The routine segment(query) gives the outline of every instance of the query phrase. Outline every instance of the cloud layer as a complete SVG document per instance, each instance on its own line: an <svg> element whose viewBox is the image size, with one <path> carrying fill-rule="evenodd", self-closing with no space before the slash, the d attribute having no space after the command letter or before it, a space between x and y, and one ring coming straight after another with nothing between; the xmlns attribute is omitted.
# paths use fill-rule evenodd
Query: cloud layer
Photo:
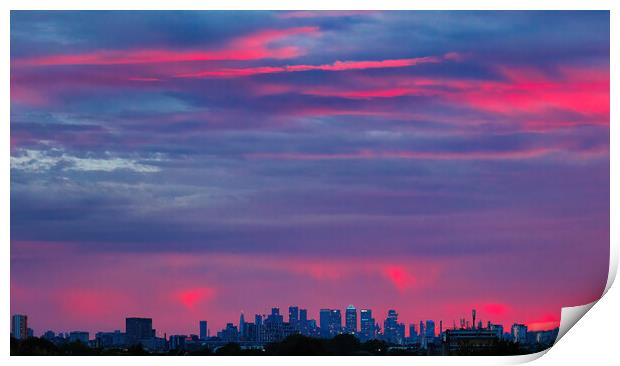
<svg viewBox="0 0 620 366"><path fill-rule="evenodd" d="M396 308L407 323L431 318L449 324L476 306L484 319L503 323L524 322L543 330L557 325L561 307L590 302L600 295L606 280L609 252L609 13L603 12L12 12L11 21L11 311L29 313L37 333L47 330L101 329L120 328L125 315L153 316L158 330L193 332L199 319L206 318L214 328L238 318L238 311L263 313L273 306L306 305L316 317L319 307L371 306L380 320L389 308Z"/></svg>

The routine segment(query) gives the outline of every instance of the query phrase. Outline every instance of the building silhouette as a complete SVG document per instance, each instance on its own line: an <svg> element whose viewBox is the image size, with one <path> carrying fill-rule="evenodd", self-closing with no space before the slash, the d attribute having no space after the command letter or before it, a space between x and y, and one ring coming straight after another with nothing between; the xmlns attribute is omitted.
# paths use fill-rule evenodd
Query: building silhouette
<svg viewBox="0 0 620 366"><path fill-rule="evenodd" d="M526 325L516 323L512 325L511 329L511 333L512 339L514 343L525 343L527 340L527 334L528 330Z"/></svg>
<svg viewBox="0 0 620 366"><path fill-rule="evenodd" d="M14 338L21 339L26 339L28 336L28 316L20 314L16 314L12 316L11 327L11 334Z"/></svg>
<svg viewBox="0 0 620 366"><path fill-rule="evenodd" d="M142 340L150 339L155 337L155 331L152 326L152 318L143 318L131 317L126 319L126 332L127 342L130 344L134 344L138 343Z"/></svg>
<svg viewBox="0 0 620 366"><path fill-rule="evenodd" d="M356 334L357 332L357 312L356 308L352 305L350 305L346 308L345 313L345 333L352 334Z"/></svg>
<svg viewBox="0 0 620 366"><path fill-rule="evenodd" d="M199 336L200 340L206 340L208 337L208 324L206 320L201 320L199 323Z"/></svg>
<svg viewBox="0 0 620 366"><path fill-rule="evenodd" d="M334 337L342 332L342 320L341 313L339 309L320 309L320 326L321 337L328 338Z"/></svg>
<svg viewBox="0 0 620 366"><path fill-rule="evenodd" d="M375 319L372 316L372 310L368 309L360 309L360 339L365 340L374 339L376 335Z"/></svg>
<svg viewBox="0 0 620 366"><path fill-rule="evenodd" d="M398 322L398 313L394 310L388 310L388 315L384 322L384 340L390 343L399 344L404 344L404 338L405 328L404 324Z"/></svg>

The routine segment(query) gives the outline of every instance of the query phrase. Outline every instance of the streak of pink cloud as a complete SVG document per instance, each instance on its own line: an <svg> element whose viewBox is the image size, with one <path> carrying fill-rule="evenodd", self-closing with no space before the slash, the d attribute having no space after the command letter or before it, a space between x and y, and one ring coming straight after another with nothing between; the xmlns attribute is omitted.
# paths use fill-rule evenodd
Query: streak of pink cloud
<svg viewBox="0 0 620 366"><path fill-rule="evenodd" d="M542 318L526 323L529 331L536 331L552 329L558 327L559 327L560 321L559 317L554 314L545 314Z"/></svg>
<svg viewBox="0 0 620 366"><path fill-rule="evenodd" d="M589 71L572 68L561 68L562 77L558 79L552 79L534 70L512 69L502 68L502 73L509 79L504 82L489 81L483 82L471 82L458 92L447 95L448 99L456 101L462 101L477 109L506 114L517 113L534 113L554 108L586 114L609 115L609 75L608 71L589 70Z"/></svg>
<svg viewBox="0 0 620 366"><path fill-rule="evenodd" d="M232 42L233 48L261 48L270 43L289 37L302 34L318 34L320 28L313 26L307 26L301 27L279 29L269 29L258 31L256 32L237 39Z"/></svg>
<svg viewBox="0 0 620 366"><path fill-rule="evenodd" d="M555 149L543 148L535 148L526 150L500 151L443 152L389 151L379 151L363 150L346 153L292 153L288 152L278 153L257 153L247 154L246 157L252 159L294 160L346 160L369 159L403 159L426 160L485 160L508 159L521 159L534 158L552 153Z"/></svg>
<svg viewBox="0 0 620 366"><path fill-rule="evenodd" d="M308 65L304 64L298 65L272 66L245 68L225 68L209 70L193 73L180 74L176 77L185 78L226 78L278 73L299 72L316 70L325 71L340 71L391 68L400 68L414 66L421 64L432 63L439 63L447 59L445 57L431 56L399 59L352 61L336 61L330 64L314 65ZM454 59L451 55L449 59Z"/></svg>
<svg viewBox="0 0 620 366"><path fill-rule="evenodd" d="M425 95L432 95L433 93L427 89L421 88L400 88L396 88L369 90L338 90L322 88L310 89L302 91L302 94L329 97L337 97L351 99L391 98L416 95L420 96Z"/></svg>
<svg viewBox="0 0 620 366"><path fill-rule="evenodd" d="M64 65L113 65L180 62L207 61L222 61L229 60L234 61L268 59L283 59L297 57L303 53L300 49L291 46L287 47L271 48L266 47L271 43L295 35L316 33L320 30L316 27L299 27L275 30L263 30L233 40L229 46L219 50L201 51L203 50L179 51L164 49L148 49L121 51L115 50L102 50L93 52L76 54L63 54L50 56L19 59L13 60L12 64L16 66L41 66Z"/></svg>

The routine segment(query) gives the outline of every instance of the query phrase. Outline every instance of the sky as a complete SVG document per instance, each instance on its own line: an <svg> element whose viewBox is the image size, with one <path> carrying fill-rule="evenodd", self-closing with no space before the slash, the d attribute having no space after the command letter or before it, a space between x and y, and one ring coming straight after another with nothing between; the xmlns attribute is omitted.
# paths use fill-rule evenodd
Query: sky
<svg viewBox="0 0 620 366"><path fill-rule="evenodd" d="M286 314L289 305L299 305L317 319L320 308L370 308L381 326L388 309L396 309L405 324L431 319L448 327L477 308L478 319L504 324L525 323L533 330L550 329L559 325L561 307L590 303L603 293L609 265L609 12L409 12L303 11L281 12L15 12L11 12L11 313L26 313L37 336L47 330L123 331L126 316L152 317L158 335L198 333L198 320L207 320L212 334L244 312L248 320L277 306Z"/></svg>

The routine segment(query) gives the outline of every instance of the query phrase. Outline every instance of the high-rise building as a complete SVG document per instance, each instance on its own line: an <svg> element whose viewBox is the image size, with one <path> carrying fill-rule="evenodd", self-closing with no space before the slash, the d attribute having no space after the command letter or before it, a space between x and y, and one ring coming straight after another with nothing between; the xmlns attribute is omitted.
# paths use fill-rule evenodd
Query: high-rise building
<svg viewBox="0 0 620 366"><path fill-rule="evenodd" d="M28 336L28 331L27 316L20 314L16 314L12 316L11 329L11 334L14 338L19 339L26 339Z"/></svg>
<svg viewBox="0 0 620 366"><path fill-rule="evenodd" d="M489 330L493 330L495 331L498 338L499 339L503 339L504 335L504 328L502 324L493 324L489 322L487 327Z"/></svg>
<svg viewBox="0 0 620 366"><path fill-rule="evenodd" d="M307 309L299 309L299 329L300 333L307 336L309 333L308 321L307 314Z"/></svg>
<svg viewBox="0 0 620 366"><path fill-rule="evenodd" d="M436 334L435 329L435 324L433 320L427 320L426 323L426 329L425 333L426 337L427 338L431 339L435 337Z"/></svg>
<svg viewBox="0 0 620 366"><path fill-rule="evenodd" d="M523 324L518 324L516 323L512 325L511 330L511 334L513 342L518 343L525 343L527 340L527 326Z"/></svg>
<svg viewBox="0 0 620 366"><path fill-rule="evenodd" d="M342 322L341 313L339 309L320 309L320 328L321 336L325 338L329 338L341 333L342 329Z"/></svg>
<svg viewBox="0 0 620 366"><path fill-rule="evenodd" d="M126 318L126 332L127 340L129 344L133 344L137 343L141 340L146 339L150 339L155 337L155 331L152 326L152 318L140 318L132 317L130 318Z"/></svg>
<svg viewBox="0 0 620 366"><path fill-rule="evenodd" d="M336 336L342 332L342 322L341 311L338 309L332 309L331 312L331 324L330 322L332 336Z"/></svg>
<svg viewBox="0 0 620 366"><path fill-rule="evenodd" d="M262 341L264 337L263 332L264 334L263 320L263 316L259 315L260 314L255 314L255 323L254 321L255 327L255 333L256 331L255 340L259 342L261 342Z"/></svg>
<svg viewBox="0 0 620 366"><path fill-rule="evenodd" d="M257 340L257 328L255 323L247 322L245 324L246 329L245 330L245 340L247 341L256 342Z"/></svg>
<svg viewBox="0 0 620 366"><path fill-rule="evenodd" d="M239 326L239 339L241 340L245 340L246 334L244 314L242 311L240 315Z"/></svg>
<svg viewBox="0 0 620 366"><path fill-rule="evenodd" d="M410 324L409 327L409 336L413 341L417 340L418 336L418 335L415 324Z"/></svg>
<svg viewBox="0 0 620 366"><path fill-rule="evenodd" d="M299 307L295 306L290 306L288 310L289 310L289 316L288 321L291 327L296 330L299 329Z"/></svg>
<svg viewBox="0 0 620 366"><path fill-rule="evenodd" d="M208 325L206 320L201 320L199 323L199 334L200 340L205 340L208 338L207 331L208 328L207 327Z"/></svg>
<svg viewBox="0 0 620 366"><path fill-rule="evenodd" d="M284 322L283 317L284 316L280 315L279 308L272 308L272 311L263 322L263 332L261 341L266 342L277 342L281 341L284 337Z"/></svg>
<svg viewBox="0 0 620 366"><path fill-rule="evenodd" d="M376 335L375 330L375 321L372 316L372 310L368 309L360 309L360 336L362 340L374 339Z"/></svg>
<svg viewBox="0 0 620 366"><path fill-rule="evenodd" d="M329 338L330 334L329 333L329 326L331 314L331 310L329 309L320 309L319 320L319 324L321 337L328 338Z"/></svg>
<svg viewBox="0 0 620 366"><path fill-rule="evenodd" d="M354 334L357 333L357 313L356 309L353 305L349 305L346 309L345 314L345 332L350 334Z"/></svg>
<svg viewBox="0 0 620 366"><path fill-rule="evenodd" d="M398 323L398 313L394 310L389 310L387 317L384 322L384 337L387 342L398 344L402 344L404 341L404 324Z"/></svg>

